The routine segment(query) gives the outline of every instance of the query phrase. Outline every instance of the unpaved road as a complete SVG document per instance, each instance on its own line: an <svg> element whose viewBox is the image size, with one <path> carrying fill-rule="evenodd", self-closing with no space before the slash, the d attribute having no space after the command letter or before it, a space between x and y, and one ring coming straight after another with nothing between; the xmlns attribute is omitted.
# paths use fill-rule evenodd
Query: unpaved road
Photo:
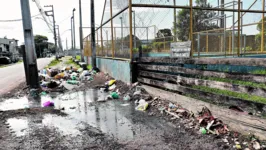
<svg viewBox="0 0 266 150"><path fill-rule="evenodd" d="M96 90L86 90L88 91L70 92L58 95L54 97L45 96L35 102L39 101L40 105L45 101L53 99L55 103L55 109L46 109L38 108L27 110L16 110L12 105L12 109L8 111L11 101L1 104L0 110L4 110L4 112L0 112L0 150L11 149L40 150L44 149L49 150L59 149L72 150L96 149L113 150L122 149L169 150L183 149L190 150L212 149L211 150L230 149L234 146L225 144L220 136L207 135L203 135L198 132L185 127L181 122L177 121L174 123L159 116L150 115L159 111L155 108L151 106L147 112L141 112L135 110L136 105L132 102L116 100L112 100L107 102L97 102L107 94ZM16 100L23 101L23 98Z"/></svg>
<svg viewBox="0 0 266 150"><path fill-rule="evenodd" d="M15 88L20 84L24 82L25 82L25 76L24 67L23 63L19 63L19 64L12 65L4 68L0 68L0 95L6 94L8 92ZM43 59L38 59L37 64L38 62L38 67L39 69L43 68L50 63L53 59L54 58L41 58Z"/></svg>

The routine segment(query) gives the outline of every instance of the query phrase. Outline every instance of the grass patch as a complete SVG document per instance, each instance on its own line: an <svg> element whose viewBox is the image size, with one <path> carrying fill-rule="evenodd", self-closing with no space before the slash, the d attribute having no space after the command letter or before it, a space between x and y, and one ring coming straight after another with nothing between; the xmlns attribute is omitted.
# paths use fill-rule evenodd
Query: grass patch
<svg viewBox="0 0 266 150"><path fill-rule="evenodd" d="M251 72L251 74L265 75L266 73L266 69L264 70L256 70Z"/></svg>
<svg viewBox="0 0 266 150"><path fill-rule="evenodd" d="M201 79L216 81L229 83L234 84L240 85L253 87L266 89L266 85L263 83L258 83L247 81L234 80L232 79L224 78L208 77L204 77Z"/></svg>
<svg viewBox="0 0 266 150"><path fill-rule="evenodd" d="M214 88L211 88L203 86L191 86L195 89L197 89L205 92L209 92L217 94L226 95L224 96L229 96L242 99L251 101L258 102L266 104L266 98L254 95L250 95L246 93L239 93L231 91L226 90L222 90Z"/></svg>
<svg viewBox="0 0 266 150"><path fill-rule="evenodd" d="M70 59L64 63L67 65L68 65L72 66L76 68L82 68L77 64L71 59Z"/></svg>
<svg viewBox="0 0 266 150"><path fill-rule="evenodd" d="M51 64L47 64L49 65L44 68L49 68L55 66L60 63L60 61L56 59L53 60L49 63Z"/></svg>
<svg viewBox="0 0 266 150"><path fill-rule="evenodd" d="M91 70L92 68L91 64L90 66L89 64L87 67L88 70Z"/></svg>
<svg viewBox="0 0 266 150"><path fill-rule="evenodd" d="M81 56L79 54L78 56L77 54L76 59L80 61L81 60Z"/></svg>

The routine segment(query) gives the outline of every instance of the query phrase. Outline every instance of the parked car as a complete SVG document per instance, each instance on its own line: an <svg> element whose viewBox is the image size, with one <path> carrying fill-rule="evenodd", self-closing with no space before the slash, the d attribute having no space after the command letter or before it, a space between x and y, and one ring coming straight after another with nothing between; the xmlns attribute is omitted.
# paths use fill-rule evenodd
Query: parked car
<svg viewBox="0 0 266 150"><path fill-rule="evenodd" d="M10 64L11 63L11 59L7 57L2 56L1 58L0 56L0 64Z"/></svg>

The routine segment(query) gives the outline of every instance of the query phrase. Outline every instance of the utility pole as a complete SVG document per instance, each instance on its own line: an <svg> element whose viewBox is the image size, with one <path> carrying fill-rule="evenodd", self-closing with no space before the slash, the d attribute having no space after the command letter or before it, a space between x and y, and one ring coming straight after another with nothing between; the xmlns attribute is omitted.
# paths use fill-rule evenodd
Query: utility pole
<svg viewBox="0 0 266 150"><path fill-rule="evenodd" d="M56 25L58 32L58 42L59 52L63 50L62 45L62 41L60 35L60 30L59 25Z"/></svg>
<svg viewBox="0 0 266 150"><path fill-rule="evenodd" d="M27 84L30 85L30 88L39 88L39 83L38 70L37 66L35 46L32 28L32 23L30 9L29 0L20 0L21 4L21 8L23 25L24 35L25 47L26 61L28 62L23 62L27 64L27 68L25 68L25 72L27 72L26 75L28 72L28 79L30 79Z"/></svg>
<svg viewBox="0 0 266 150"><path fill-rule="evenodd" d="M71 18L71 49L73 50L74 49L73 42L73 15Z"/></svg>
<svg viewBox="0 0 266 150"><path fill-rule="evenodd" d="M72 15L73 19L73 36L74 42L73 40L74 44L74 49L76 49L76 45L75 32L75 13L74 13L76 10L74 7L73 12L73 17Z"/></svg>
<svg viewBox="0 0 266 150"><path fill-rule="evenodd" d="M68 50L68 41L66 37L66 50Z"/></svg>
<svg viewBox="0 0 266 150"><path fill-rule="evenodd" d="M136 41L137 43L136 38L136 24L135 20L136 22L135 18L136 20L135 15L135 11L132 11L134 15L134 48L137 48L137 44Z"/></svg>
<svg viewBox="0 0 266 150"><path fill-rule="evenodd" d="M79 0L79 16L80 20L79 18L80 22L80 28L79 26L80 34L80 45L81 57L81 61L84 62L83 47L83 33L82 18L82 13L81 0Z"/></svg>
<svg viewBox="0 0 266 150"><path fill-rule="evenodd" d="M56 34L57 36L56 31L55 22L56 24L55 20L54 9L53 5L47 5L43 7L49 7L53 9L49 11L45 11L46 16L52 16L53 17L53 21L54 35L55 46L56 54L57 52L57 38ZM53 14L48 14L50 12Z"/></svg>
<svg viewBox="0 0 266 150"><path fill-rule="evenodd" d="M92 67L95 68L96 68L96 50L95 35L95 16L94 12L95 14L94 9L94 0L91 0L91 39L92 45L91 43L92 49Z"/></svg>

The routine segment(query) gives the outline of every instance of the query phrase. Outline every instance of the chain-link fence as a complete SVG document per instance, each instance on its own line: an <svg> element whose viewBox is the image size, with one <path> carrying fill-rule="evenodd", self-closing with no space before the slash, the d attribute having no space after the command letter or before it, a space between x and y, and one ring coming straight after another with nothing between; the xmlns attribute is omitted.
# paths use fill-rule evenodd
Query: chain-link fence
<svg viewBox="0 0 266 150"><path fill-rule="evenodd" d="M97 56L101 57L130 59L130 61L141 48L143 53L147 53L170 54L170 46L172 42L188 41L192 41L192 48L191 57L224 56L234 56L239 57L244 55L263 54L266 52L265 39L265 22L264 16L265 10L265 0L187 0L125 0L106 0L103 12L102 21L100 25L96 30L96 42ZM85 41L91 38L85 38L84 43L91 43ZM85 44L88 48L90 44ZM91 48L86 49L91 51Z"/></svg>

